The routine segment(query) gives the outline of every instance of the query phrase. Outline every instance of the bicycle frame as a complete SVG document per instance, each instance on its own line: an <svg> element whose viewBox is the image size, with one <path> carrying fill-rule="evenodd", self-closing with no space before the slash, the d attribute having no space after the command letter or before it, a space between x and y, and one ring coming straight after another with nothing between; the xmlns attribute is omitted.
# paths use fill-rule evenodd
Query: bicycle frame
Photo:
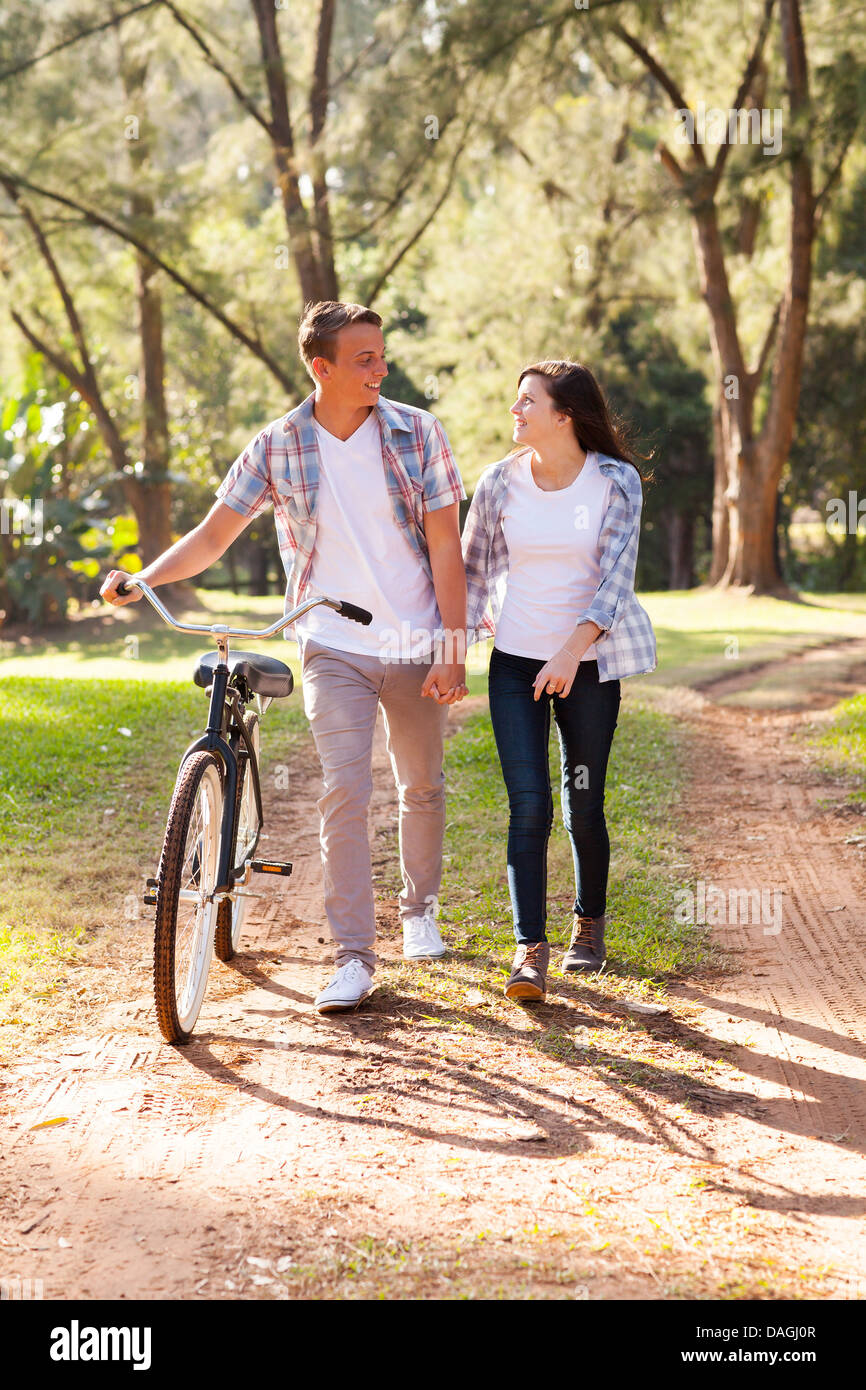
<svg viewBox="0 0 866 1390"><path fill-rule="evenodd" d="M231 638L266 639L279 633L317 605L324 604L354 620L369 623L372 615L345 602L322 596L309 599L265 629L235 629L223 624L205 625L180 623L170 613L147 584L130 576L120 593L133 586L138 588L165 622L179 632L207 635L214 639L218 652L218 662L214 669L206 731L190 744L181 758L180 767L197 751L206 750L220 758L224 776L224 794L217 882L213 896L216 901L231 893L235 885L233 858L238 764L237 754L223 734L224 717L228 708L230 728L232 710L237 713L238 699L228 698L230 673L228 666L229 642ZM257 813L261 824L263 816L258 765L242 719L238 718L239 733L248 751L250 768L254 770L254 785Z"/></svg>

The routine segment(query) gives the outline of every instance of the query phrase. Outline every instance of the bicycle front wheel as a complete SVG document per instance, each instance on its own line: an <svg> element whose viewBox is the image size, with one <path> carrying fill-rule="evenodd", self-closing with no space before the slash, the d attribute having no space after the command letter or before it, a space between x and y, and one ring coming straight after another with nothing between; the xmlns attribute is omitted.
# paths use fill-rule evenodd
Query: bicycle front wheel
<svg viewBox="0 0 866 1390"><path fill-rule="evenodd" d="M222 787L219 763L213 754L203 751L192 754L181 766L170 809L157 880L154 950L154 988L157 1017L163 1037L170 1043L187 1042L196 1023L205 991L212 951L217 909L212 899L217 880L222 807Z"/></svg>

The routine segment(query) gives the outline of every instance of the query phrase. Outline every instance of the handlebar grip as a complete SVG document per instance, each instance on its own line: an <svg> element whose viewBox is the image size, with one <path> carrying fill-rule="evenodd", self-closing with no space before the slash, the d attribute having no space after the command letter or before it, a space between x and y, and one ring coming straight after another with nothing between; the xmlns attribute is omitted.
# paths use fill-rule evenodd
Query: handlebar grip
<svg viewBox="0 0 866 1390"><path fill-rule="evenodd" d="M130 591L130 589L126 582L122 582L117 587L116 591L115 591L118 596L126 596Z"/></svg>
<svg viewBox="0 0 866 1390"><path fill-rule="evenodd" d="M368 611L361 608L345 600L339 602L339 610L340 614L365 626L372 623L372 614Z"/></svg>

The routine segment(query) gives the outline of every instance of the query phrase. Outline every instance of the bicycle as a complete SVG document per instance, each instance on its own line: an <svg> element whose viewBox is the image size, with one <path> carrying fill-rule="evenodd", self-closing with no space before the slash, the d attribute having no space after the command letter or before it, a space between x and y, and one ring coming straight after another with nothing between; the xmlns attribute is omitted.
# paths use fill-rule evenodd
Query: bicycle
<svg viewBox="0 0 866 1390"><path fill-rule="evenodd" d="M309 599L267 628L257 630L179 623L145 583L131 578L117 587L121 596L137 586L163 620L181 633L206 633L214 638L216 650L199 657L193 679L210 697L207 729L185 750L179 765L156 876L147 880L144 904L154 907L154 995L159 1028L167 1043L185 1043L191 1038L203 1001L213 951L223 962L231 959L238 949L248 898L256 895L248 887L252 873L291 875L292 863L254 858L264 824L259 771L260 721L273 700L290 696L294 682L290 668L277 659L244 651L229 653L230 638L264 639L274 636L320 603L350 619L369 626L373 615L351 603L322 596ZM258 712L246 708L255 697Z"/></svg>

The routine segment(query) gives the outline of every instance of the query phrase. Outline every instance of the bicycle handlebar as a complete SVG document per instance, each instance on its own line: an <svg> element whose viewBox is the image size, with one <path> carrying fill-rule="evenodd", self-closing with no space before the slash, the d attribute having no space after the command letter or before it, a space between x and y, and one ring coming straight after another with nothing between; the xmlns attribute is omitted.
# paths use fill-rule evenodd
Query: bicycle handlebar
<svg viewBox="0 0 866 1390"><path fill-rule="evenodd" d="M165 622L180 632L196 633L224 637L237 637L264 639L278 634L304 614L319 604L325 604L342 616L365 625L372 624L372 613L344 600L337 600L324 596L309 599L265 629L235 629L223 624L216 624L209 626L197 624L182 624L175 619L145 582L132 578L121 582L116 591L119 596L125 596L133 585L138 588Z"/></svg>

